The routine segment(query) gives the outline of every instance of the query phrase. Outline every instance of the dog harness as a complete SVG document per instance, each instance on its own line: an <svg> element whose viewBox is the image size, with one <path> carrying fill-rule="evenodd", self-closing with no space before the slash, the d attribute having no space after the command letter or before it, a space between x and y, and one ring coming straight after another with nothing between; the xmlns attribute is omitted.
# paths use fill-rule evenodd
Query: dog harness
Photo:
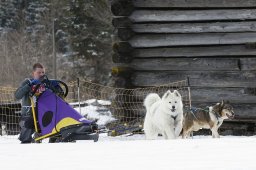
<svg viewBox="0 0 256 170"><path fill-rule="evenodd" d="M195 115L195 114L197 110L201 110L206 111L206 110L200 108L192 107L189 109L189 111L198 121L198 119ZM208 110L209 110L209 109L208 108Z"/></svg>
<svg viewBox="0 0 256 170"><path fill-rule="evenodd" d="M171 115L171 116L174 120L175 121L177 117L177 115L175 116Z"/></svg>
<svg viewBox="0 0 256 170"><path fill-rule="evenodd" d="M206 109L199 108L193 107L190 109L190 113L198 120L196 116L195 115L196 111L198 110L202 110L208 113L210 112L209 107L206 107ZM220 123L219 117L220 118L219 114L213 111L212 110L213 116L214 114L217 120L217 127Z"/></svg>
<svg viewBox="0 0 256 170"><path fill-rule="evenodd" d="M220 123L219 117L220 118L222 117L220 116L219 115L219 114L213 111L212 112L215 116L217 120L217 127Z"/></svg>

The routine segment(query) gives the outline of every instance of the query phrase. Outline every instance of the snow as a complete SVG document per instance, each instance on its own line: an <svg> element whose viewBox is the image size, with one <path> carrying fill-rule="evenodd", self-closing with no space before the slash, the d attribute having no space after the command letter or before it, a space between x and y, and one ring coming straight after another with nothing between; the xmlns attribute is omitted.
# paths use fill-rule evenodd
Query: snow
<svg viewBox="0 0 256 170"><path fill-rule="evenodd" d="M107 124L116 120L112 115L112 114L108 108L104 106L108 106L111 105L111 102L106 100L102 100L90 99L85 101L80 102L81 107L79 109L79 103L77 102L71 103L69 104L75 107L73 108L79 112L79 113L85 117L90 120L97 121L96 123L101 126L103 126ZM82 106L82 105L86 105L87 106ZM81 114L80 112L81 110Z"/></svg>
<svg viewBox="0 0 256 170"><path fill-rule="evenodd" d="M35 170L57 169L66 170L82 170L86 169L91 170L97 169L102 170L139 170L143 169L147 170L194 169L208 169L225 170L229 169L234 170L256 169L255 159L256 147L256 136L248 137L223 136L219 139L214 139L209 136L197 136L193 139L187 139L165 140L161 138L157 140L145 140L143 135L139 135L116 137L110 137L102 133L98 142L86 141L80 141L76 143L61 143L51 144L47 143L37 144L26 144L22 145L15 139L0 138L0 166L1 170L14 170L18 169Z"/></svg>
<svg viewBox="0 0 256 170"><path fill-rule="evenodd" d="M97 102L101 105L111 105L111 102L107 100L101 100L93 99L89 99L85 101L81 101L80 104L82 105L86 103L87 104L92 104L96 102ZM68 103L71 105L79 105L79 102L70 102L72 103Z"/></svg>
<svg viewBox="0 0 256 170"><path fill-rule="evenodd" d="M104 111L106 112L104 113L99 112L99 108L98 106L88 105L90 106L82 107L81 108L81 115L85 116L87 119L92 120L97 120L96 124L97 123L99 125L106 125L106 124L111 122L115 120L117 120L111 116L111 112L108 110ZM76 107L76 108L73 109L77 110L79 113L80 109Z"/></svg>

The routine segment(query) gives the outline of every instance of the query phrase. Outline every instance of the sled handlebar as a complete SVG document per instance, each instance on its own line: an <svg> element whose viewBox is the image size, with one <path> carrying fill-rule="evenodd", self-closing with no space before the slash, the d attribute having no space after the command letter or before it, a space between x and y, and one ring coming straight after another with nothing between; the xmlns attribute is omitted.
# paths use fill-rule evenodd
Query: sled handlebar
<svg viewBox="0 0 256 170"><path fill-rule="evenodd" d="M40 79L42 84L44 84L49 87L54 89L54 87L52 87L52 85L50 81L46 75L42 76ZM55 81L59 84L58 85L60 84L64 86L65 89L62 89L60 86L60 88L65 91L64 92L63 96L65 98L68 94L69 90L67 84L60 80L53 80ZM41 84L37 84L39 85L36 85L34 89L30 92L30 97L32 97L36 92L39 88Z"/></svg>
<svg viewBox="0 0 256 170"><path fill-rule="evenodd" d="M64 98L66 98L68 94L69 90L67 84L62 81L58 80L57 81L58 83L63 85L65 87Z"/></svg>

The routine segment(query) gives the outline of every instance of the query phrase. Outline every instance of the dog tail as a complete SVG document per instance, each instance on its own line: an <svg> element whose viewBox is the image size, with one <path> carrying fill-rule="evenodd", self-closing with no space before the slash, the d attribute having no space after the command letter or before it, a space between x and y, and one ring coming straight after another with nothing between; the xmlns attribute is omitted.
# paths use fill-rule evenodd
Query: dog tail
<svg viewBox="0 0 256 170"><path fill-rule="evenodd" d="M144 106L145 106L148 111L150 107L156 102L162 99L160 97L158 94L154 93L150 93L149 96L148 94L144 101Z"/></svg>

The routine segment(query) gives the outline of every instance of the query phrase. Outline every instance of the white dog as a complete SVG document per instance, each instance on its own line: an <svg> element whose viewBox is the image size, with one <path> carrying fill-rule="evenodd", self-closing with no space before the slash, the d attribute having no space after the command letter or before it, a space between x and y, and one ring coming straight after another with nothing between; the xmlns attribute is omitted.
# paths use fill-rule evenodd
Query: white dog
<svg viewBox="0 0 256 170"><path fill-rule="evenodd" d="M180 94L176 89L172 92L169 90L163 95L162 100L157 93L151 93L145 98L144 103L145 108L146 106L146 114L144 124L144 130L146 137L146 139L156 139L159 133L163 135L165 139L174 139L179 136L180 133L182 129L183 113L183 107L182 98Z"/></svg>

